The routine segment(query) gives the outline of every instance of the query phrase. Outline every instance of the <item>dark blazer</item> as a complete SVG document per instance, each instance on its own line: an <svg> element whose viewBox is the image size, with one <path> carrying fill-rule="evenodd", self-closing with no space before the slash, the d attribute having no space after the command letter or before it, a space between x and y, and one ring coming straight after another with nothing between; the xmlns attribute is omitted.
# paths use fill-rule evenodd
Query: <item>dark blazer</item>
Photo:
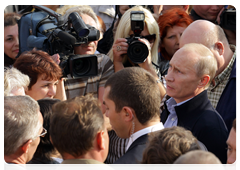
<svg viewBox="0 0 240 170"><path fill-rule="evenodd" d="M236 117L236 58L235 60L232 69L229 79L229 80L218 102L216 109L222 117L223 119L224 120L229 132L231 131L233 121Z"/></svg>
<svg viewBox="0 0 240 170"><path fill-rule="evenodd" d="M115 162L113 163L116 164L139 164L142 159L144 149L146 148L146 144L148 140L148 134L144 134L146 135L141 136L134 141L129 148L126 153Z"/></svg>
<svg viewBox="0 0 240 170"><path fill-rule="evenodd" d="M219 114L213 107L210 102L207 96L207 92L206 90L201 93L185 103L179 106L176 106L175 108L178 119L178 126L181 126L191 131L195 137L205 145L208 150L216 155L221 161L221 162L225 164L227 159L227 147L226 143L228 136L228 132L225 124L222 118ZM161 116L161 120L164 124L169 114L170 114L165 103L165 107L166 109L162 112Z"/></svg>

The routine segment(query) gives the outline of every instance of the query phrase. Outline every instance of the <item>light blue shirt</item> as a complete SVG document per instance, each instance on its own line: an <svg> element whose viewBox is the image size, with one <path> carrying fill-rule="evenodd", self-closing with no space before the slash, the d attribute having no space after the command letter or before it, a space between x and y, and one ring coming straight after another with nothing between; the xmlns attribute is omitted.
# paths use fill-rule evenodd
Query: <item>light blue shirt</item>
<svg viewBox="0 0 240 170"><path fill-rule="evenodd" d="M172 126L177 126L178 120L178 119L175 109L176 106L179 106L185 103L191 99L193 98L191 98L179 103L176 103L176 102L172 97L166 101L166 103L168 110L170 113L165 123L164 122L164 127L167 128L174 127Z"/></svg>

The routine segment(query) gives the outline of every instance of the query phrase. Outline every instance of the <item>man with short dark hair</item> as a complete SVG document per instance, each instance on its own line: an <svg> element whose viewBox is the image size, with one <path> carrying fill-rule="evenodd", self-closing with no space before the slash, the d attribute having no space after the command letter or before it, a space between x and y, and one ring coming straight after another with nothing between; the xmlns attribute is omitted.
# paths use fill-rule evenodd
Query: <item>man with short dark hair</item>
<svg viewBox="0 0 240 170"><path fill-rule="evenodd" d="M91 95L86 96L78 97L57 103L52 106L53 114L51 117L51 125L50 129L51 139L54 145L61 155L64 161L63 160L62 164L102 164L107 157L109 140L107 131L104 122L103 114L102 114L100 106L99 101Z"/></svg>
<svg viewBox="0 0 240 170"><path fill-rule="evenodd" d="M206 146L207 150L213 153L224 163L226 162L226 142L228 134L226 126L222 118L219 114L213 107L210 102L207 95L207 89L215 75L217 68L217 62L212 52L205 46L201 44L192 43L186 44L176 52L170 62L168 72L165 78L167 87L166 92L171 98L165 102L165 109L160 116L165 128L175 126L181 126L191 131L196 138Z"/></svg>
<svg viewBox="0 0 240 170"><path fill-rule="evenodd" d="M117 72L108 79L105 85L105 89L103 97L103 102L106 107L106 115L109 119L113 129L116 133L118 137L126 139L129 138L128 142L126 146L126 153L115 162L113 163L120 164L136 164L141 162L143 150L145 149L148 138L148 133L155 131L160 130L164 128L160 120L160 109L161 97L159 88L158 84L156 80L150 73L145 70L141 68L135 67L131 67L129 68L125 68Z"/></svg>
<svg viewBox="0 0 240 170"><path fill-rule="evenodd" d="M40 137L45 135L47 133L43 127L43 119L41 114L39 110L39 105L35 100L28 96L5 96L4 99L4 158L7 163L16 164L25 164L32 159L35 152L40 141Z"/></svg>
<svg viewBox="0 0 240 170"><path fill-rule="evenodd" d="M232 128L230 132L229 136L226 142L228 146L227 151L227 164L233 164L236 160L236 118L233 122Z"/></svg>

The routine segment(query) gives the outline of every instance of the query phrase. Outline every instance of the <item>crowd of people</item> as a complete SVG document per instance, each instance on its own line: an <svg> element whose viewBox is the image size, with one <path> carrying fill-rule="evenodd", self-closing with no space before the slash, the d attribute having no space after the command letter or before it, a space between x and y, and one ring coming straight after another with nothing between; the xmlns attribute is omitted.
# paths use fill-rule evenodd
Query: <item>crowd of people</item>
<svg viewBox="0 0 240 170"><path fill-rule="evenodd" d="M74 30L74 23L70 24L68 20L72 13L80 16L84 23L99 30L99 39L74 45L72 49L75 56L95 55L97 59L97 75L74 77L69 74L64 76L61 53L52 54L38 47L22 52L19 42L19 23L26 12L35 13L42 10L28 6L16 6L6 8L4 15L4 159L6 163L13 164L105 164L106 169L111 168L106 164L233 164L236 160L236 30L224 26L222 16L227 15L228 10L235 10L234 6L212 5L51 5L42 6L63 16L63 22L69 24L65 33ZM145 60L136 61L128 50L130 45L135 47L135 55L140 51L145 54ZM145 15L131 18L132 13ZM138 24L134 25L134 21L143 21L144 25ZM136 41L131 44L128 40L134 37Z"/></svg>

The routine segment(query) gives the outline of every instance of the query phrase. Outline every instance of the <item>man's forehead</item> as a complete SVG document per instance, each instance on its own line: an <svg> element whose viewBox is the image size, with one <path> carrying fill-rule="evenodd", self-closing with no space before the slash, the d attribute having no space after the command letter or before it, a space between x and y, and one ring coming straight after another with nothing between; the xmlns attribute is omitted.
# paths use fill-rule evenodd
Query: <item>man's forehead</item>
<svg viewBox="0 0 240 170"><path fill-rule="evenodd" d="M86 24L90 25L96 28L97 28L97 25L95 21L91 16L84 14L80 16L82 17L82 18L85 23Z"/></svg>

